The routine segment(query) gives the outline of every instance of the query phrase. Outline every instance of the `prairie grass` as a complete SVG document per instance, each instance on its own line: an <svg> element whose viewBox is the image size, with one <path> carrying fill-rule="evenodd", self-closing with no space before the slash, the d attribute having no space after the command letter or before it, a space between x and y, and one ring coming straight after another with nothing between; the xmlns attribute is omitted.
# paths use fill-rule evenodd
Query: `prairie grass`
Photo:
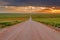
<svg viewBox="0 0 60 40"><path fill-rule="evenodd" d="M55 27L60 28L60 14L32 14L32 16L33 20L44 24L50 25Z"/></svg>
<svg viewBox="0 0 60 40"><path fill-rule="evenodd" d="M23 14L11 13L0 13L0 28L4 28L17 24L22 22L26 20L28 20L29 17L28 14Z"/></svg>

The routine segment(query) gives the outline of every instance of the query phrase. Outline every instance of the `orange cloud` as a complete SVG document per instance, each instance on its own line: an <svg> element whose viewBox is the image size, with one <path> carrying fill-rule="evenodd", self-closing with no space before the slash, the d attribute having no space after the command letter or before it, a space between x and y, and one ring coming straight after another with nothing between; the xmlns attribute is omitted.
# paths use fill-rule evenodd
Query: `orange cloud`
<svg viewBox="0 0 60 40"><path fill-rule="evenodd" d="M0 11L1 12L19 12L30 13L34 13L32 12L37 13L35 12L39 13L41 12L52 13L60 13L60 8L59 10L47 7L40 7L28 6L0 6L1 9L0 10L2 9L2 11Z"/></svg>

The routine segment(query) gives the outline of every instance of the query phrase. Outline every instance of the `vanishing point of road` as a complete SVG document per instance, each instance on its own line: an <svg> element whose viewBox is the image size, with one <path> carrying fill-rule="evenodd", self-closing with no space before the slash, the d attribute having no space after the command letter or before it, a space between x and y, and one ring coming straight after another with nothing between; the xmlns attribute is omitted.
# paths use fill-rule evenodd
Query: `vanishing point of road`
<svg viewBox="0 0 60 40"><path fill-rule="evenodd" d="M60 32L56 31L56 30L49 27L45 25L38 22L32 21L31 17L30 19L24 22L18 24L10 27L8 28L4 28L4 29L0 31L0 40L60 40Z"/></svg>

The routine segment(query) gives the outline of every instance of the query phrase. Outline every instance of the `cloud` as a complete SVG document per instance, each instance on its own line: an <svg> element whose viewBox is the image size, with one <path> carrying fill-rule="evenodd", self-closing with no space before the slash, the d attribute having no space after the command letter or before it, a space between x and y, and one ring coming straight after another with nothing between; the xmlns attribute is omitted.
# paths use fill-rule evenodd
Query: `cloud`
<svg viewBox="0 0 60 40"><path fill-rule="evenodd" d="M7 2L0 2L0 6L4 6L10 4Z"/></svg>
<svg viewBox="0 0 60 40"><path fill-rule="evenodd" d="M4 0L0 0L0 6L4 6L9 5L9 2L5 2Z"/></svg>
<svg viewBox="0 0 60 40"><path fill-rule="evenodd" d="M27 5L40 6L60 6L60 0L0 0L0 5L4 5L13 6L22 6Z"/></svg>
<svg viewBox="0 0 60 40"><path fill-rule="evenodd" d="M24 7L20 7L12 6L0 6L0 12L24 12L25 10L24 11L25 8Z"/></svg>
<svg viewBox="0 0 60 40"><path fill-rule="evenodd" d="M57 9L56 8L54 9L52 7L50 8L50 7L36 7L36 6L0 6L0 14L1 12L9 12L10 13L14 12L14 13L18 13L19 12L20 13L20 12L23 12L23 13L31 13L32 12L33 13L33 12L36 13L36 12L50 12L50 13L54 12L54 13L60 13L60 9ZM56 10L55 9L56 9Z"/></svg>

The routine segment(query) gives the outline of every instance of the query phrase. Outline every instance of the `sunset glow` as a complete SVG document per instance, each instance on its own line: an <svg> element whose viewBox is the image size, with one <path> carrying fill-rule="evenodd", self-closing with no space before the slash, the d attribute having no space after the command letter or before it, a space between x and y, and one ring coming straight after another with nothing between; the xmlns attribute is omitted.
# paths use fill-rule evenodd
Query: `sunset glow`
<svg viewBox="0 0 60 40"><path fill-rule="evenodd" d="M57 9L52 9L55 7L48 8L50 7L41 7L29 6L0 6L0 10L1 8L2 10L1 9L0 12L19 12L28 13L32 13L37 12L38 13L42 12L53 13L60 13L60 8L59 10Z"/></svg>

